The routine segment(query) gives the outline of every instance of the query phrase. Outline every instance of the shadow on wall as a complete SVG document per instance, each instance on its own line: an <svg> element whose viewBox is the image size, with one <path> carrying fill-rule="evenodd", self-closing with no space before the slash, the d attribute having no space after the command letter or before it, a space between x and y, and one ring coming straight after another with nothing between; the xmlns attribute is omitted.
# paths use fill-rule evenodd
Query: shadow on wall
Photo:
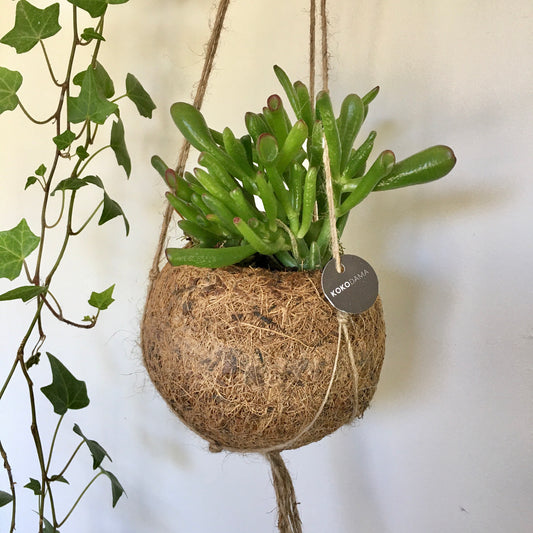
<svg viewBox="0 0 533 533"><path fill-rule="evenodd" d="M455 318L455 305L458 297L449 268L457 269L465 258L464 246L453 237L457 235L457 226L463 224L467 233L470 220L478 216L485 216L510 201L512 193L502 196L501 191L480 190L471 188L437 193L430 197L423 191L385 193L370 199L361 211L354 214L345 235L352 233L352 242L359 243L379 273L387 330L387 343L384 367L376 398L390 405L398 406L399 402L419 397L437 381L445 380L443 354L427 353L428 348L435 350L442 346L439 333L448 331ZM476 180L467 179L456 172L448 180L461 183L471 183ZM428 231L443 241L432 241L433 249L427 249ZM427 335L428 319L435 325L433 337ZM372 228L367 234L358 228ZM442 337L449 337L449 333L442 333ZM450 226L450 232L446 233L446 226ZM357 255L357 248L350 247ZM416 271L408 270L415 265Z"/></svg>

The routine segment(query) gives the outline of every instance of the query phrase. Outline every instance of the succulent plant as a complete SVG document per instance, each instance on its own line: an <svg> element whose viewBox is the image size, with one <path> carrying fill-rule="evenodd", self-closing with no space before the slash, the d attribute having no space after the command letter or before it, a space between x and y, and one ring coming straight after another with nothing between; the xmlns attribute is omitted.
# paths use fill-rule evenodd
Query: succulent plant
<svg viewBox="0 0 533 533"><path fill-rule="evenodd" d="M313 107L308 88L300 81L292 83L282 69L275 65L274 71L285 92L297 120L293 124L280 97L271 95L261 113L248 112L245 116L246 134L238 139L228 127L221 132L210 129L200 111L188 103L180 102L171 105L171 116L181 132L194 148L200 151L199 168L179 176L156 155L151 161L170 188L167 198L182 219L177 223L191 242L186 248L167 248L167 259L173 265L189 265L216 268L266 257L273 268L306 270L321 269L330 259L330 229L323 157L324 143L327 143L332 181L337 232L340 237L345 227L350 211L374 191L383 191L433 181L446 175L455 165L455 156L450 148L441 145L430 147L397 163L392 151L383 151L367 169L367 164L377 132L371 131L361 145L354 149L353 145L368 111L368 106L378 94L378 86L361 97L350 93L342 103L339 115L335 116L329 94L324 91L319 92Z"/></svg>

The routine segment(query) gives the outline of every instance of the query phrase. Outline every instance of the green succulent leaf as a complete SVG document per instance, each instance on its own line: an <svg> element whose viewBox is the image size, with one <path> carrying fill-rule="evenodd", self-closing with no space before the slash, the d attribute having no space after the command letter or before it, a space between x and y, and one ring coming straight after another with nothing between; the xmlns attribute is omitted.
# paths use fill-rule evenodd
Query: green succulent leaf
<svg viewBox="0 0 533 533"><path fill-rule="evenodd" d="M23 286L6 292L0 295L0 301L4 301L20 299L24 302L26 302L46 292L47 288L40 286L31 285L29 286Z"/></svg>
<svg viewBox="0 0 533 533"><path fill-rule="evenodd" d="M89 399L87 395L87 390L85 382L76 379L64 365L55 357L51 354L47 353L52 372L52 384L41 388L42 392L53 405L55 414L62 415L66 413L68 409L81 409L85 407L89 404Z"/></svg>
<svg viewBox="0 0 533 533"><path fill-rule="evenodd" d="M108 5L113 4L120 4L125 3L129 0L67 0L72 4L86 11L94 18L98 17L104 14L106 10Z"/></svg>
<svg viewBox="0 0 533 533"><path fill-rule="evenodd" d="M25 0L20 0L17 4L16 9L15 24L12 30L5 34L0 41L2 43L14 47L17 53L23 53L30 50L41 40L53 36L62 29L58 22L59 14L59 4L56 3L44 9L40 9L34 6Z"/></svg>
<svg viewBox="0 0 533 533"><path fill-rule="evenodd" d="M255 250L250 244L240 246L217 248L168 248L166 251L167 259L172 266L187 265L210 268L219 268L232 265L240 262L254 254Z"/></svg>
<svg viewBox="0 0 533 533"><path fill-rule="evenodd" d="M18 96L16 94L22 83L23 79L22 75L16 71L12 71L4 67L0 67L0 114L4 112L13 110L18 106L19 102Z"/></svg>
<svg viewBox="0 0 533 533"><path fill-rule="evenodd" d="M111 138L110 145L115 154L118 165L122 166L124 169L128 178L130 177L131 169L131 161L125 141L125 132L123 123L119 117L118 120L113 123L111 130Z"/></svg>
<svg viewBox="0 0 533 533"><path fill-rule="evenodd" d="M109 478L111 482L112 494L112 506L115 507L121 496L125 493L124 489L114 474L108 471L101 468L101 472Z"/></svg>
<svg viewBox="0 0 533 533"><path fill-rule="evenodd" d="M70 146L77 136L71 131L68 129L61 134L54 137L53 141L59 150L64 150Z"/></svg>
<svg viewBox="0 0 533 533"><path fill-rule="evenodd" d="M13 496L10 493L3 491L0 490L0 507L2 507L9 504L13 500Z"/></svg>
<svg viewBox="0 0 533 533"><path fill-rule="evenodd" d="M25 219L22 219L18 225L9 231L4 231L0 232L0 278L4 277L13 280L19 276L23 265L24 259L32 253L38 245L40 241L39 237L33 234L29 228Z"/></svg>
<svg viewBox="0 0 533 533"><path fill-rule="evenodd" d="M39 496L42 492L41 485L39 481L33 478L30 478L30 481L23 487L30 489L35 495Z"/></svg>
<svg viewBox="0 0 533 533"><path fill-rule="evenodd" d="M115 283L113 285L104 291L100 293L92 292L91 296L88 302L90 305L100 310L105 310L115 301L112 297L113 292L115 287Z"/></svg>
<svg viewBox="0 0 533 533"><path fill-rule="evenodd" d="M156 106L149 94L134 75L128 73L126 79L126 89L128 98L134 103L138 111L143 117L152 118L152 113Z"/></svg>
<svg viewBox="0 0 533 533"><path fill-rule="evenodd" d="M127 236L129 234L130 226L128 221L122 209L118 203L110 198L108 194L104 191L104 201L102 213L98 224L101 225L118 216L123 216Z"/></svg>
<svg viewBox="0 0 533 533"><path fill-rule="evenodd" d="M97 82L95 71L91 66L85 72L81 85L80 95L76 97L68 97L67 101L68 115L69 121L73 123L81 123L87 120L99 124L103 124L110 115L118 110L117 104L109 101L102 95Z"/></svg>
<svg viewBox="0 0 533 533"><path fill-rule="evenodd" d="M74 433L80 436L87 445L91 454L93 458L93 469L97 469L100 465L106 456L111 462L111 459L109 455L103 447L97 442L95 440L87 439L80 428L76 423L73 428Z"/></svg>

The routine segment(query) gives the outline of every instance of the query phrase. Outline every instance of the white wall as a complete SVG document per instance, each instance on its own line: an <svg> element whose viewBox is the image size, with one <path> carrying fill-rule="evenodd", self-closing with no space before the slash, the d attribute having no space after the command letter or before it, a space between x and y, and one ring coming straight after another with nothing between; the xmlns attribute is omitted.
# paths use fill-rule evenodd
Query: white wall
<svg viewBox="0 0 533 533"><path fill-rule="evenodd" d="M331 91L336 103L348 92L362 93L377 83L383 87L365 126L379 131L377 148L392 148L400 158L432 144L444 143L454 147L459 161L452 174L436 184L371 196L354 214L345 233L344 247L370 261L379 274L388 327L386 362L377 394L363 421L307 448L284 454L294 478L305 533L464 533L527 533L532 522L531 403L533 336L533 250L531 245L533 185L530 168L533 114L533 4L528 0L426 2L419 0L360 2L331 0ZM122 200L133 227L127 240L119 221L91 229L72 246L57 291L69 316L84 316L88 294L117 282L116 301L93 332L67 329L47 320L47 350L62 357L73 372L87 381L91 403L87 410L69 414L58 455L67 455L74 445L69 428L77 421L89 437L101 441L114 460L112 467L129 494L112 511L105 479L93 488L62 532L165 533L175 532L264 533L275 530L275 501L266 464L260 457L208 453L205 444L174 418L146 378L138 346L139 324L151 261L164 207L164 185L150 168L149 157L156 152L174 163L179 139L166 111L172 101L188 99L201 70L203 47L215 12L210 0L154 0L111 7L102 62L118 79L130 71L142 80L159 106L152 122L137 118L131 109L122 113L135 171L128 184L110 158L102 158L97 171ZM294 78L307 76L307 2L272 0L265 2L233 1L204 109L213 126L229 125L241 132L244 111L259 108L271 91L280 91L270 66L279 62ZM38 190L23 194L25 179L46 156L17 111L0 116L0 230L11 228L24 216L37 228ZM37 474L29 430L27 400L19 378L0 408L0 434L17 478L21 509L36 507L24 484ZM7 373L31 311L31 304L0 304L0 377ZM1 47L0 64L15 69L23 59L26 79L37 76L38 52L25 59ZM90 476L89 457L76 463L69 480L78 487ZM55 417L44 399L38 407L46 441ZM29 511L19 516L18 532L35 532L35 516ZM0 6L0 34L11 29L12 4ZM43 99L45 89L24 84L21 94L27 102ZM46 363L32 373L38 387L50 382ZM57 504L67 509L74 493L68 488ZM0 532L7 528L8 513L0 508ZM7 490L7 478L0 472L0 489ZM13 286L0 280L1 293Z"/></svg>

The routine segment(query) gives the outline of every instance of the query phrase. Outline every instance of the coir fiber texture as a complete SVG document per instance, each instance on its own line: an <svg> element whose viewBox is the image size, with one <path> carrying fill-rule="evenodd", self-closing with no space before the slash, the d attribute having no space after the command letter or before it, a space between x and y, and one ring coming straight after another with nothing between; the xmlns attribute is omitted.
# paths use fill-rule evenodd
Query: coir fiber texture
<svg viewBox="0 0 533 533"><path fill-rule="evenodd" d="M142 330L142 346L145 365L158 391L183 422L211 444L211 449L249 452L291 449L316 441L363 414L375 391L384 357L385 335L382 307L380 299L367 311L358 315L348 315L348 329L357 370L354 374L348 354L346 341L342 336L337 367L329 394L339 335L337 312L325 299L321 291L320 272L286 272L247 267L231 267L220 269L205 269L188 266L172 267L166 264L155 281L147 302ZM300 436L302 429L308 426L319 412L317 420Z"/></svg>

